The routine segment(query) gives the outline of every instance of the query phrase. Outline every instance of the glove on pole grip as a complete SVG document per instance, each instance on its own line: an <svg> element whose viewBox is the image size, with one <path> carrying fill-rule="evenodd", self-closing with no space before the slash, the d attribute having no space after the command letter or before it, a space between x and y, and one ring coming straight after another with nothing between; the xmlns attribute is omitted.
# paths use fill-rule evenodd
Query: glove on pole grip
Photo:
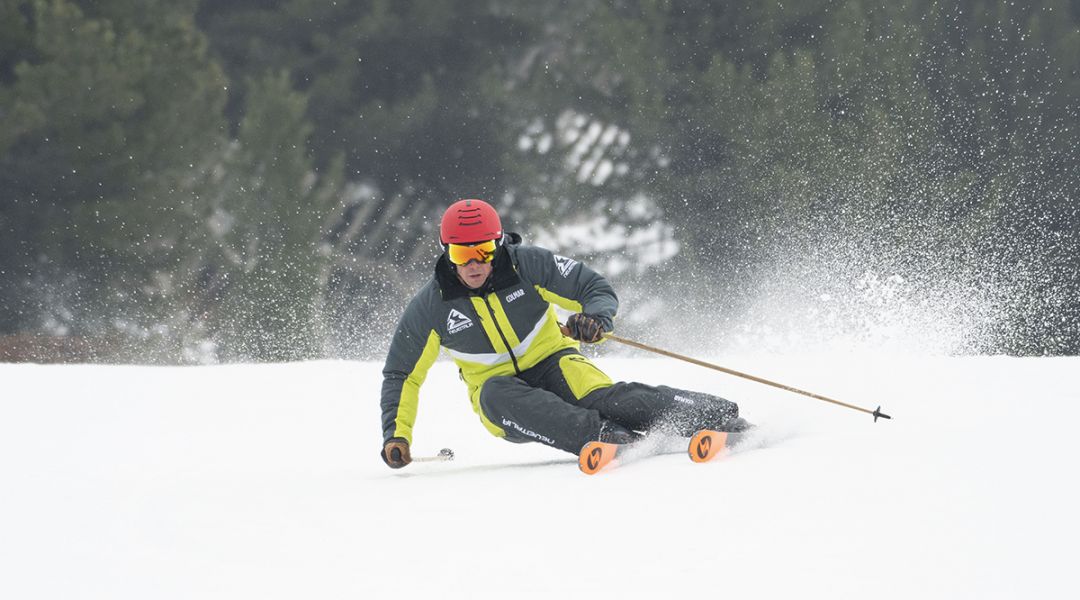
<svg viewBox="0 0 1080 600"><path fill-rule="evenodd" d="M599 341L603 338L604 330L600 321L596 318L590 315L582 313L577 313L569 317L566 328L569 333L569 337L576 340L588 343L593 343Z"/></svg>
<svg viewBox="0 0 1080 600"><path fill-rule="evenodd" d="M407 465L412 461L408 442L402 438L392 438L385 442L383 450L381 454L382 458L387 465L395 469L401 468Z"/></svg>

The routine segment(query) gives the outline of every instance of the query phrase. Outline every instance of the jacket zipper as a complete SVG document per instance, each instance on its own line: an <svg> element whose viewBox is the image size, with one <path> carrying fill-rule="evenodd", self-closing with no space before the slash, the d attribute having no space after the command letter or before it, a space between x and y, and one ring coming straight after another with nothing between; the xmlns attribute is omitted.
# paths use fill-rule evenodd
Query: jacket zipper
<svg viewBox="0 0 1080 600"><path fill-rule="evenodd" d="M494 315L494 312L488 300L487 295L483 295L482 298L494 325L499 335L505 346L514 366L516 374L520 375L521 373L516 357L512 350L504 333L500 327L498 322Z"/></svg>

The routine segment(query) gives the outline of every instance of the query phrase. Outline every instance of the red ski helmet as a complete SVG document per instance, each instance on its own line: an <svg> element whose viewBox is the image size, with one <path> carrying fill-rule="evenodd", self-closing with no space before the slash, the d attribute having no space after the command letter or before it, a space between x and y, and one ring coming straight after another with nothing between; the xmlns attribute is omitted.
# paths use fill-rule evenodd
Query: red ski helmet
<svg viewBox="0 0 1080 600"><path fill-rule="evenodd" d="M476 199L464 199L456 202L447 209L442 218L440 231L442 244L468 244L492 240L502 239L503 231L500 219L494 208L486 202Z"/></svg>

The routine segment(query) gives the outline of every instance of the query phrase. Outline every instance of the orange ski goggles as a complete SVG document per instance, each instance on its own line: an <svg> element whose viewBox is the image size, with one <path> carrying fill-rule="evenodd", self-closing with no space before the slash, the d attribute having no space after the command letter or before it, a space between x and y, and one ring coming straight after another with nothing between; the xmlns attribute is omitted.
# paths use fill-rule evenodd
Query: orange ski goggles
<svg viewBox="0 0 1080 600"><path fill-rule="evenodd" d="M452 243L447 245L447 254L450 261L457 265L464 265L474 260L481 263L490 263L494 258L497 247L496 240L488 240L490 241L481 242L474 244L454 244Z"/></svg>

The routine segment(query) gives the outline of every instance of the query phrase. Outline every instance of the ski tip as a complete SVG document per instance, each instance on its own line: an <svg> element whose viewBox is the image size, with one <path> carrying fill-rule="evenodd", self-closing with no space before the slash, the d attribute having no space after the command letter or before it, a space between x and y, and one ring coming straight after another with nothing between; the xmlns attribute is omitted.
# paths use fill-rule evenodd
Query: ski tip
<svg viewBox="0 0 1080 600"><path fill-rule="evenodd" d="M586 474L591 475L598 473L612 462L615 457L617 450L617 445L613 444L596 441L592 441L585 444L579 453L579 467L582 472Z"/></svg>
<svg viewBox="0 0 1080 600"><path fill-rule="evenodd" d="M710 461L722 454L726 447L728 434L724 432L709 430L702 430L697 432L691 437L688 450L691 459L695 462L702 463Z"/></svg>

